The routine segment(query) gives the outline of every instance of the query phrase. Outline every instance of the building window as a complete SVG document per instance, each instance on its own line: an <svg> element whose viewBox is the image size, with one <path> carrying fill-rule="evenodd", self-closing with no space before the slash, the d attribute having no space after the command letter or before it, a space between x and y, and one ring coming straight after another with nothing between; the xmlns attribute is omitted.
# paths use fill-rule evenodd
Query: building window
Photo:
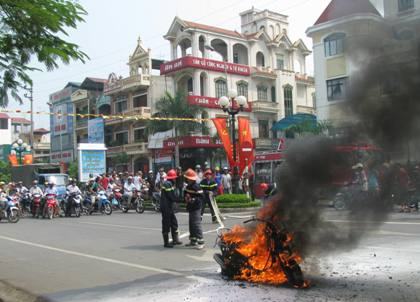
<svg viewBox="0 0 420 302"><path fill-rule="evenodd" d="M238 95L240 95L245 96L248 100L248 84L246 82L242 81L237 83L237 91Z"/></svg>
<svg viewBox="0 0 420 302"><path fill-rule="evenodd" d="M143 107L147 107L147 94L145 93L143 94L133 96L133 106L134 108Z"/></svg>
<svg viewBox="0 0 420 302"><path fill-rule="evenodd" d="M282 70L284 69L284 55L280 54L276 54L276 65L277 69Z"/></svg>
<svg viewBox="0 0 420 302"><path fill-rule="evenodd" d="M277 139L278 137L278 132L276 130L272 130L272 137L273 139ZM272 127L274 127L277 122L275 121L272 122Z"/></svg>
<svg viewBox="0 0 420 302"><path fill-rule="evenodd" d="M266 101L268 100L267 91L268 90L267 87L263 86L258 86L257 88L257 92L258 100L261 101Z"/></svg>
<svg viewBox="0 0 420 302"><path fill-rule="evenodd" d="M139 129L135 129L134 132L134 141L137 142L147 142L146 128L141 128Z"/></svg>
<svg viewBox="0 0 420 302"><path fill-rule="evenodd" d="M238 53L234 53L233 56L233 63L238 64L239 62L239 57Z"/></svg>
<svg viewBox="0 0 420 302"><path fill-rule="evenodd" d="M8 129L8 119L0 119L0 129L3 130Z"/></svg>
<svg viewBox="0 0 420 302"><path fill-rule="evenodd" d="M127 100L125 96L123 97L118 97L115 104L115 112L117 113L121 113L127 110Z"/></svg>
<svg viewBox="0 0 420 302"><path fill-rule="evenodd" d="M285 113L285 117L293 115L293 88L290 86L285 86L284 89L284 103Z"/></svg>
<svg viewBox="0 0 420 302"><path fill-rule="evenodd" d="M398 8L399 12L401 12L409 10L414 8L414 0L398 0Z"/></svg>
<svg viewBox="0 0 420 302"><path fill-rule="evenodd" d="M215 88L216 98L219 98L223 96L227 96L227 85L225 80L223 79L219 79L215 81Z"/></svg>
<svg viewBox="0 0 420 302"><path fill-rule="evenodd" d="M340 79L328 80L327 81L327 91L328 99L329 101L340 100L344 99L345 95L346 82L346 78L338 78Z"/></svg>
<svg viewBox="0 0 420 302"><path fill-rule="evenodd" d="M331 35L324 39L324 45L325 55L326 57L338 55L343 53L344 51L344 42L345 34L343 33L336 33Z"/></svg>
<svg viewBox="0 0 420 302"><path fill-rule="evenodd" d="M276 90L275 86L272 86L271 89L271 100L274 104L276 101Z"/></svg>
<svg viewBox="0 0 420 302"><path fill-rule="evenodd" d="M118 146L119 146L123 145L128 144L128 131L126 131L122 132L116 133L115 138L116 141Z"/></svg>
<svg viewBox="0 0 420 302"><path fill-rule="evenodd" d="M259 138L269 138L269 124L268 120L260 120L258 121L259 133Z"/></svg>

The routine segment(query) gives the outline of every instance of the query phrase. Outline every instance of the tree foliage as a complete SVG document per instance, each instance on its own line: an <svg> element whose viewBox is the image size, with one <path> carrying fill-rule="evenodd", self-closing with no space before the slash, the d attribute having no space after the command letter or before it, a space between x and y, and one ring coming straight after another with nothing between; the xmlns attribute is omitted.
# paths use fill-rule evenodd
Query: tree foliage
<svg viewBox="0 0 420 302"><path fill-rule="evenodd" d="M83 16L87 14L83 7L75 1L71 0L0 0L0 106L5 107L9 100L9 94L21 104L22 100L19 94L19 89L31 86L33 82L27 72L41 70L29 65L32 58L36 58L49 71L59 67L59 61L68 64L72 60L78 60L84 62L89 57L79 49L78 45L68 42L60 37L67 36L66 28L77 28L77 24L84 21Z"/></svg>
<svg viewBox="0 0 420 302"><path fill-rule="evenodd" d="M184 94L178 91L173 97L168 91L162 98L156 102L157 113L153 117L161 117L172 118L176 117L183 118L195 118L201 114L202 108L198 106L188 104L188 103ZM198 130L202 130L206 128L202 123L191 121L165 120L150 120L148 126L149 133L152 134L173 129L175 130L176 135L187 135L191 132Z"/></svg>
<svg viewBox="0 0 420 302"><path fill-rule="evenodd" d="M312 121L303 121L303 122L289 126L286 130L292 132L292 133L301 135L306 134L311 134L320 135L325 133L330 130L331 130L332 126L331 122L325 121L319 121L315 123Z"/></svg>
<svg viewBox="0 0 420 302"><path fill-rule="evenodd" d="M68 174L70 178L77 179L78 177L78 164L77 162L73 162L69 164L68 170Z"/></svg>
<svg viewBox="0 0 420 302"><path fill-rule="evenodd" d="M6 161L0 161L0 181L7 183L11 181L11 171L10 164Z"/></svg>

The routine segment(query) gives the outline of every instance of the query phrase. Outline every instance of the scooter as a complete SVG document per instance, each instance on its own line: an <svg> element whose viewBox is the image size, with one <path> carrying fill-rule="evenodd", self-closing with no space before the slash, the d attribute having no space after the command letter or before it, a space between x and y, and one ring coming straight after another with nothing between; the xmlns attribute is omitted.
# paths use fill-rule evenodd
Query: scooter
<svg viewBox="0 0 420 302"><path fill-rule="evenodd" d="M99 212L103 214L110 215L112 214L112 207L110 202L107 196L105 191L102 190L97 193L96 199L97 197L97 201L93 206L92 204L91 197L87 197L83 202L84 211L85 211L90 215L95 212Z"/></svg>
<svg viewBox="0 0 420 302"><path fill-rule="evenodd" d="M41 212L41 198L42 198L41 194L37 193L36 193L32 195L31 209L32 217L40 218L39 217L39 216Z"/></svg>
<svg viewBox="0 0 420 302"><path fill-rule="evenodd" d="M81 213L81 195L77 193L70 193L67 197L67 201L65 211L65 216L70 217L73 213L76 217L80 217Z"/></svg>
<svg viewBox="0 0 420 302"><path fill-rule="evenodd" d="M117 188L113 190L111 195L110 197L113 209L121 209L121 205L123 196L120 189L118 188Z"/></svg>
<svg viewBox="0 0 420 302"><path fill-rule="evenodd" d="M44 206L43 217L44 218L53 219L54 217L59 215L59 209L58 202L56 198L56 194L47 194L46 197L46 201Z"/></svg>
<svg viewBox="0 0 420 302"><path fill-rule="evenodd" d="M26 216L31 214L31 195L29 192L25 192L20 195L20 208L22 216Z"/></svg>
<svg viewBox="0 0 420 302"><path fill-rule="evenodd" d="M121 204L121 209L123 213L127 213L130 209L135 209L137 213L141 214L142 213L143 213L145 209L144 206L144 201L141 195L141 192L135 189L132 192L132 197L126 196L123 198L123 202ZM129 197L130 198L135 201L132 201L129 205Z"/></svg>
<svg viewBox="0 0 420 302"><path fill-rule="evenodd" d="M2 202L5 204L3 209L0 209L0 220L4 218L7 218L10 223L16 223L19 221L20 217L19 213L19 209L11 199L5 196L2 196Z"/></svg>

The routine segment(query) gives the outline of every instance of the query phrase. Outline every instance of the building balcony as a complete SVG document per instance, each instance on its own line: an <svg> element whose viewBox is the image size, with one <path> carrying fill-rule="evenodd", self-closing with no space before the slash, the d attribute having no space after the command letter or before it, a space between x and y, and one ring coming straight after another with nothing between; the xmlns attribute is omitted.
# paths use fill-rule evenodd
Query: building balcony
<svg viewBox="0 0 420 302"><path fill-rule="evenodd" d="M39 150L43 150L48 151L50 150L51 144L49 143L45 143L42 142L38 143L34 143L33 146L32 146L35 151Z"/></svg>
<svg viewBox="0 0 420 302"><path fill-rule="evenodd" d="M251 72L251 76L252 78L256 78L265 79L274 80L277 78L277 74L274 70L269 67L252 67Z"/></svg>
<svg viewBox="0 0 420 302"><path fill-rule="evenodd" d="M295 79L297 83L301 84L310 85L314 85L315 83L314 77L309 76L305 74L301 74L297 73L296 75L295 73Z"/></svg>
<svg viewBox="0 0 420 302"><path fill-rule="evenodd" d="M279 112L280 108L279 104L274 102L269 101L265 101L257 100L253 102L252 103L252 111L255 113L269 113L276 114Z"/></svg>
<svg viewBox="0 0 420 302"><path fill-rule="evenodd" d="M199 69L219 72L239 75L250 76L250 67L246 65L230 63L221 61L190 56L186 56L181 58L161 64L160 69L160 74L162 75L171 74L178 71L188 69Z"/></svg>
<svg viewBox="0 0 420 302"><path fill-rule="evenodd" d="M314 114L316 113L316 111L314 107L299 105L298 104L296 109L297 113Z"/></svg>
<svg viewBox="0 0 420 302"><path fill-rule="evenodd" d="M129 155L135 155L148 154L148 143L146 142L134 142L132 143L118 146L106 147L108 148L107 152L107 156L111 156L109 157L115 156L120 153L125 153Z"/></svg>
<svg viewBox="0 0 420 302"><path fill-rule="evenodd" d="M121 113L115 113L112 115L117 115L121 117L121 118L108 119L104 121L106 125L112 125L120 123L126 121L141 120L142 118L147 119L151 117L151 108L149 107L137 107L135 108L127 109L127 110Z"/></svg>
<svg viewBox="0 0 420 302"><path fill-rule="evenodd" d="M278 139L264 138L256 138L255 137L254 142L255 149L260 150L276 150L278 147L279 141Z"/></svg>
<svg viewBox="0 0 420 302"><path fill-rule="evenodd" d="M110 95L123 91L138 90L136 89L146 88L150 86L150 80L151 76L149 75L140 74L136 75L133 75L126 78L119 79L113 82L110 82L105 85L104 92L105 95Z"/></svg>

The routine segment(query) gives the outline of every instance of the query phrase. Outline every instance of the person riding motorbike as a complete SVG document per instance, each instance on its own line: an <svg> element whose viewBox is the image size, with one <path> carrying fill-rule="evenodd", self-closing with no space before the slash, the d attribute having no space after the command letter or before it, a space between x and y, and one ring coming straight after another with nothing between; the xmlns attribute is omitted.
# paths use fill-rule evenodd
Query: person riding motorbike
<svg viewBox="0 0 420 302"><path fill-rule="evenodd" d="M124 185L124 199L127 203L127 207L130 208L132 199L133 197L133 192L137 190L137 189L134 183L133 182L133 178L134 177L130 176L127 178L127 182Z"/></svg>
<svg viewBox="0 0 420 302"><path fill-rule="evenodd" d="M78 195L82 195L82 193L78 186L77 185L75 179L71 178L69 180L69 184L66 189L68 197L69 196L73 195L71 194ZM73 203L69 202L69 198L67 199L66 208L66 214L67 216L71 214L72 204Z"/></svg>
<svg viewBox="0 0 420 302"><path fill-rule="evenodd" d="M58 194L58 192L53 181L48 181L50 182L46 182L47 187L46 188L44 194L45 197L49 195L52 195L57 196ZM44 209L47 205L47 202L44 202L43 208L43 213L45 209Z"/></svg>
<svg viewBox="0 0 420 302"><path fill-rule="evenodd" d="M94 207L96 200L96 196L98 189L98 185L96 181L95 182L95 178L91 177L88 181L87 188L87 193L90 197L91 203L92 203L92 207Z"/></svg>
<svg viewBox="0 0 420 302"><path fill-rule="evenodd" d="M32 187L29 189L29 193L30 193L32 197L35 194L40 194L42 197L44 193L43 192L41 188L39 187L38 182L39 181L35 180L34 179Z"/></svg>

